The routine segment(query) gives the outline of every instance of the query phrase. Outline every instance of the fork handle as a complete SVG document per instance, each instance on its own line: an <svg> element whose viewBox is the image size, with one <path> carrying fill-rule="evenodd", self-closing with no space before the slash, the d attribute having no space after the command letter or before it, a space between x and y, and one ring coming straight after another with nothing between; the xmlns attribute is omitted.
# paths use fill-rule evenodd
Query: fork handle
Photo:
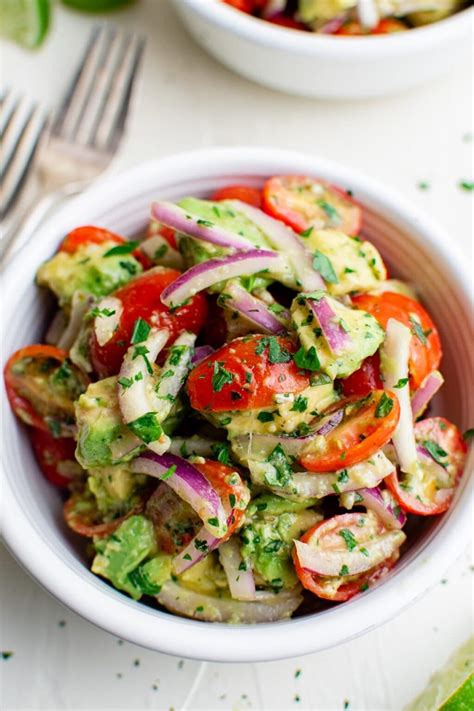
<svg viewBox="0 0 474 711"><path fill-rule="evenodd" d="M5 263L9 259L31 238L50 212L52 208L65 198L73 195L79 192L83 189L83 185L78 183L68 185L64 186L52 192L46 194L39 198L31 210L31 205L27 205L21 215L4 235L0 243L0 260Z"/></svg>

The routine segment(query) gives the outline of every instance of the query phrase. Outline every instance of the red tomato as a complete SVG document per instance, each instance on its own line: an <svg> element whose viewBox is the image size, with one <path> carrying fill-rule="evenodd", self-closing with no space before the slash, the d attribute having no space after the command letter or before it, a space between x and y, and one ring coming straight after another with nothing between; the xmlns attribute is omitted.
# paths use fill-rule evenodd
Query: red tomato
<svg viewBox="0 0 474 711"><path fill-rule="evenodd" d="M247 186L237 185L232 185L219 189L212 194L210 199L214 201L229 200L239 200L259 208L261 207L262 197L261 190Z"/></svg>
<svg viewBox="0 0 474 711"><path fill-rule="evenodd" d="M68 361L66 352L54 346L39 344L34 344L16 351L8 360L4 369L4 376L7 394L13 411L22 421L29 425L44 431L51 430L55 435L63 437L73 436L74 410L74 401L87 387L89 380L78 368Z"/></svg>
<svg viewBox="0 0 474 711"><path fill-rule="evenodd" d="M304 569L300 565L295 548L292 553L296 573L304 588L321 598L337 602L345 601L366 590L387 574L398 559L399 555L398 550L389 558L373 568L357 576L342 576L338 577L322 576ZM339 515L318 523L306 532L300 540L306 544L316 535L324 547L324 536L329 538L337 537L337 533L343 529L349 530L354 537L358 539L361 529L358 524L362 514L353 513ZM328 540L331 547L332 541Z"/></svg>
<svg viewBox="0 0 474 711"><path fill-rule="evenodd" d="M192 407L198 410L208 410L218 412L233 410L243 410L266 407L273 404L275 393L298 393L309 386L309 377L301 372L294 362L292 356L295 351L294 345L287 337L252 335L239 338L225 345L200 363L191 372L187 381L187 388ZM274 362L282 359L285 362ZM272 343L272 349L267 345Z"/></svg>
<svg viewBox="0 0 474 711"><path fill-rule="evenodd" d="M75 452L76 444L73 438L55 438L48 432L33 427L30 434L31 443L38 463L46 479L55 486L60 487L68 487L74 480L81 469L75 458Z"/></svg>
<svg viewBox="0 0 474 711"><path fill-rule="evenodd" d="M74 253L81 247L88 244L95 244L99 245L108 242L114 242L118 244L124 244L128 241L120 236L105 229L93 226L82 226L68 233L59 247L59 251L70 253ZM135 249L132 254L142 265L147 270L153 263L140 249Z"/></svg>
<svg viewBox="0 0 474 711"><path fill-rule="evenodd" d="M302 23L298 21L292 17L282 14L267 18L266 18L268 22L287 28L292 29L303 31L307 31L307 27Z"/></svg>
<svg viewBox="0 0 474 711"><path fill-rule="evenodd" d="M195 462L194 465L206 478L217 492L223 504L225 510L234 512L228 526L227 532L222 540L227 540L244 521L246 504L250 498L250 494L248 488L241 477L236 471L236 469L229 466L213 460L207 460L204 462Z"/></svg>
<svg viewBox="0 0 474 711"><path fill-rule="evenodd" d="M410 359L409 364L410 376L410 387L414 390L418 388L425 377L439 366L442 354L441 343L437 329L431 318L424 308L416 301L404 295L388 292L377 295L363 294L352 298L352 302L355 307L366 311L375 317L380 324L385 328L389 319L394 318L411 328L413 335L410 346Z"/></svg>
<svg viewBox="0 0 474 711"><path fill-rule="evenodd" d="M343 380L341 382L344 395L349 396L353 395L364 396L372 390L379 390L383 389L383 383L380 377L380 357L378 352L373 355L365 359L359 369Z"/></svg>
<svg viewBox="0 0 474 711"><path fill-rule="evenodd" d="M423 482L419 482L416 496L410 493L410 477L401 478L402 474L396 471L385 479L387 486L394 495L401 508L407 512L419 515L435 515L445 512L450 506L457 486L462 475L466 455L467 447L459 429L443 417L426 418L415 424L415 435L417 443L427 451L432 448L436 455L439 464L444 467L449 481L448 486L443 486L428 474L424 466ZM424 492L424 496L419 494L421 488Z"/></svg>
<svg viewBox="0 0 474 711"><path fill-rule="evenodd" d="M377 26L370 30L363 28L359 22L354 20L347 22L338 30L333 34L348 36L361 36L372 35L389 34L402 31L406 31L409 28L402 22L393 18L387 18L380 20Z"/></svg>
<svg viewBox="0 0 474 711"><path fill-rule="evenodd" d="M257 11L263 8L265 4L266 0L222 0L227 4L231 6L248 14L252 14Z"/></svg>
<svg viewBox="0 0 474 711"><path fill-rule="evenodd" d="M155 327L167 327L170 331L169 343L173 342L182 331L187 330L197 334L201 329L207 317L207 307L206 296L200 292L186 304L172 311L161 302L160 297L164 288L177 279L180 273L173 269L158 267L137 277L112 294L122 301L123 310L118 327L111 339L103 346L99 346L94 331L91 338L91 358L94 369L101 378L118 373L125 353L129 345L135 322L139 317Z"/></svg>
<svg viewBox="0 0 474 711"><path fill-rule="evenodd" d="M144 508L144 501L139 502L126 514L118 518L105 522L100 522L100 514L97 509L94 501L85 499L79 495L73 494L66 502L63 510L66 523L77 534L88 537L104 537L109 535L115 531L123 522L131 516L142 512Z"/></svg>
<svg viewBox="0 0 474 711"><path fill-rule="evenodd" d="M360 229L362 218L361 208L342 190L324 181L305 176L276 176L271 178L265 183L263 191L263 208L266 212L287 224L299 233L314 227L316 229L335 228L351 235L357 235Z"/></svg>
<svg viewBox="0 0 474 711"><path fill-rule="evenodd" d="M336 403L323 413L325 417L338 410L344 409L344 416L342 422L325 437L325 448L320 451L303 454L298 461L308 470L315 472L329 472L354 465L367 459L377 451L389 441L398 423L400 412L399 404L395 395L389 391L375 390L364 397L352 396L340 402ZM386 414L378 409L382 399L391 399L391 408Z"/></svg>

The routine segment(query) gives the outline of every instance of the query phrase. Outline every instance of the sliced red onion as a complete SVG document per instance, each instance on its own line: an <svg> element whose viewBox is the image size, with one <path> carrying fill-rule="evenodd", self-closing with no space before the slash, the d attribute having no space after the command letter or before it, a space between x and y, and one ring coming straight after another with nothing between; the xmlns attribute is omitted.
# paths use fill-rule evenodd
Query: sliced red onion
<svg viewBox="0 0 474 711"><path fill-rule="evenodd" d="M74 343L80 331L85 316L93 303L93 297L81 291L75 291L72 298L71 305L71 310L69 320L65 329L62 334L58 339L56 345L63 350L69 351Z"/></svg>
<svg viewBox="0 0 474 711"><path fill-rule="evenodd" d="M57 311L49 325L45 335L45 341L47 344L56 345L60 339L65 330L67 323L67 318L63 310L61 309Z"/></svg>
<svg viewBox="0 0 474 711"><path fill-rule="evenodd" d="M375 0L357 0L357 17L362 27L370 30L377 26L380 19L379 12Z"/></svg>
<svg viewBox="0 0 474 711"><path fill-rule="evenodd" d="M219 559L226 575L229 588L232 598L236 600L248 601L256 599L256 595L255 582L252 570L249 563L244 562L240 552L240 548L238 540L234 537L222 544L219 548Z"/></svg>
<svg viewBox="0 0 474 711"><path fill-rule="evenodd" d="M192 366L195 366L214 352L214 348L209 345L202 345L204 346L199 346L194 349L194 353L191 359Z"/></svg>
<svg viewBox="0 0 474 711"><path fill-rule="evenodd" d="M343 26L346 21L348 17L348 13L335 17L330 20L326 22L317 29L318 33L329 34L334 34Z"/></svg>
<svg viewBox="0 0 474 711"><path fill-rule="evenodd" d="M369 459L341 470L329 473L294 472L290 483L285 487L273 487L268 485L265 476L267 463L249 460L248 465L253 483L268 489L277 495L284 496L292 500L300 501L311 499L320 499L330 495L341 494L345 492L355 492L363 487L375 487L386 477L394 471L394 466L380 450Z"/></svg>
<svg viewBox="0 0 474 711"><path fill-rule="evenodd" d="M411 399L411 404L414 420L417 420L425 410L431 400L444 383L444 379L441 373L436 370L427 375L422 382L420 386L413 395Z"/></svg>
<svg viewBox="0 0 474 711"><path fill-rule="evenodd" d="M341 320L334 311L328 298L322 296L317 299L307 298L308 305L313 312L321 328L324 337L332 353L338 356L344 353L352 345L352 339L344 329L341 324Z"/></svg>
<svg viewBox="0 0 474 711"><path fill-rule="evenodd" d="M173 560L173 571L177 574L181 574L205 558L211 552L217 549L222 542L222 538L215 536L207 530L203 526L192 540L186 546Z"/></svg>
<svg viewBox="0 0 474 711"><path fill-rule="evenodd" d="M207 531L218 538L222 537L227 531L227 515L218 494L206 478L194 465L182 458L168 453L160 456L152 452L146 452L132 462L132 470L152 476L162 480L193 508L201 519Z"/></svg>
<svg viewBox="0 0 474 711"><path fill-rule="evenodd" d="M270 312L266 304L262 301L248 292L235 281L230 281L226 286L223 296L227 297L224 302L225 308L230 308L238 312L254 324L256 329L260 332L271 334L277 334L286 330L284 324L275 316Z"/></svg>
<svg viewBox="0 0 474 711"><path fill-rule="evenodd" d="M158 201L153 204L151 209L153 217L163 224L195 238L225 248L239 250L248 250L253 248L254 246L250 241L208 221L191 214L180 207L172 203L163 201Z"/></svg>
<svg viewBox="0 0 474 711"><path fill-rule="evenodd" d="M331 432L342 422L344 415L344 408L341 408L333 413L324 418L321 423L318 424L315 434L321 436L325 436Z"/></svg>
<svg viewBox="0 0 474 711"><path fill-rule="evenodd" d="M99 312L94 321L94 332L99 346L104 346L113 336L119 325L123 309L123 305L121 300L113 296L107 296L99 302L98 307Z"/></svg>
<svg viewBox="0 0 474 711"><path fill-rule="evenodd" d="M277 593L270 591L257 591L255 601L241 601L230 598L207 595L196 592L173 581L167 581L163 586L160 592L156 597L159 603L171 611L181 615L210 622L252 624L256 623L273 622L291 617L303 600L300 585L291 590L283 590Z"/></svg>
<svg viewBox="0 0 474 711"><path fill-rule="evenodd" d="M197 264L189 269L162 291L161 302L168 306L177 306L201 291L219 282L242 276L248 276L269 269L274 270L283 264L281 256L276 252L266 250L252 249L245 252L241 252L221 258L211 259L205 262Z"/></svg>
<svg viewBox="0 0 474 711"><path fill-rule="evenodd" d="M270 19L284 11L286 7L287 0L267 0L262 11L262 17L266 19Z"/></svg>
<svg viewBox="0 0 474 711"><path fill-rule="evenodd" d="M130 424L147 414L157 412L162 406L162 402L157 399L155 393L155 377L154 372L149 372L159 353L167 343L170 332L166 329L157 330L152 328L147 338L143 343L130 346L124 358L118 380L118 399L122 416L126 424ZM165 452L169 446L170 440L163 432L157 441L147 442L147 446L158 454ZM145 355L138 355L139 349Z"/></svg>
<svg viewBox="0 0 474 711"><path fill-rule="evenodd" d="M405 534L399 530L391 530L377 535L370 539L365 538L361 544L349 551L341 536L340 547L325 548L324 545L315 546L295 540L295 546L299 564L307 571L320 575L334 577L339 575L344 566L348 571L344 575L357 575L365 572L375 567L391 556L402 544L406 538Z"/></svg>
<svg viewBox="0 0 474 711"><path fill-rule="evenodd" d="M216 440L212 440L197 436L194 436L186 438L173 437L170 445L169 452L172 454L179 455L186 458L193 455L206 457L213 454L213 447L222 443Z"/></svg>
<svg viewBox="0 0 474 711"><path fill-rule="evenodd" d="M301 290L309 292L326 289L324 282L320 275L313 267L313 255L306 248L297 234L291 229L278 220L271 217L259 209L238 200L230 200L225 203L233 206L236 210L244 214L263 230L272 246L282 254L287 256L297 282L301 286Z"/></svg>
<svg viewBox="0 0 474 711"><path fill-rule="evenodd" d="M356 496L354 503L363 506L375 512L386 527L390 529L402 529L406 522L407 517L387 491L382 493L381 489L377 487L359 489L355 492Z"/></svg>
<svg viewBox="0 0 474 711"><path fill-rule="evenodd" d="M411 339L412 335L410 329L399 321L391 318L387 323L384 343L381 348L381 360L380 367L384 382L384 388L395 393L400 405L400 418L392 439L401 470L408 474L416 472L418 466L412 410L411 406L409 385L399 388L394 387L400 382L409 378L408 365Z"/></svg>
<svg viewBox="0 0 474 711"><path fill-rule="evenodd" d="M146 254L152 261L159 261L160 264L164 266L181 270L183 269L183 258L179 251L173 248L163 236L156 234L143 241L140 245L140 250Z"/></svg>
<svg viewBox="0 0 474 711"><path fill-rule="evenodd" d="M158 422L162 423L169 415L178 394L183 384L190 367L196 335L189 332L183 332L174 342L170 348L169 353L163 365L154 388L154 394L153 399L156 400L156 407Z"/></svg>

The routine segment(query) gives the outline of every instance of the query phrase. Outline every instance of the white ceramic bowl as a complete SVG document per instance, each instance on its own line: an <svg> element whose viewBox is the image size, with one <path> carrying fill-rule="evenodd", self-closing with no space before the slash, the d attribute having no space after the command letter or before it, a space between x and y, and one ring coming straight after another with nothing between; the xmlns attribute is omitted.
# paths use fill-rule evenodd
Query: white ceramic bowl
<svg viewBox="0 0 474 711"><path fill-rule="evenodd" d="M428 26L390 35L362 37L338 37L318 35L280 27L251 16L218 0L173 0L173 5L189 31L200 45L221 62L247 78L274 89L305 96L335 99L362 98L380 96L414 87L451 70L464 59L468 61L472 40L473 10L468 9Z"/></svg>
<svg viewBox="0 0 474 711"><path fill-rule="evenodd" d="M437 407L463 429L474 423L474 401L467 396L474 391L473 374L469 367L470 325L469 276L447 237L395 194L355 172L317 158L282 151L251 148L205 150L177 156L146 164L96 185L63 208L12 261L4 277L4 318L3 359L23 345L41 340L48 314L45 295L34 286L34 275L39 264L53 253L66 231L82 224L96 224L131 237L144 228L148 219L150 202L155 198L174 199L188 194L205 196L217 188L237 181L260 186L266 176L282 173L308 173L353 190L356 197L366 206L363 233L380 248L392 270L415 283L439 326L445 349L443 372L447 380ZM471 506L467 471L449 513L423 521L396 568L380 586L347 603L331 607L312 615L283 622L251 626L233 626L186 620L136 602L112 588L89 571L83 560L83 548L63 523L60 498L39 473L24 430L14 418L3 393L3 484L2 497L4 540L19 562L54 596L87 619L115 635L153 649L182 656L221 661L271 660L325 649L364 632L396 615L436 581L459 550L459 541L469 537Z"/></svg>

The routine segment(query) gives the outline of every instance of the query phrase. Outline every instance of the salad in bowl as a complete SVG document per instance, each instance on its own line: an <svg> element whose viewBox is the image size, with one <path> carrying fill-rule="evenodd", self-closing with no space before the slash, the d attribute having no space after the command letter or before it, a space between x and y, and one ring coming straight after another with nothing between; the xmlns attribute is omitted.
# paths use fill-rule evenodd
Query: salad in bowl
<svg viewBox="0 0 474 711"><path fill-rule="evenodd" d="M450 16L469 5L463 0L244 0L221 0L225 3L246 13L283 27L299 30L339 36L355 36L391 34L430 24Z"/></svg>
<svg viewBox="0 0 474 711"><path fill-rule="evenodd" d="M35 281L53 294L59 306L42 342L13 353L4 367L6 389L13 412L28 428L32 446L44 476L63 493L65 524L83 540L91 570L124 594L179 615L209 622L253 623L272 622L317 609L321 601L344 602L379 584L403 555L417 519L442 515L450 506L463 473L466 445L458 427L443 417L429 415L430 402L444 382L439 367L443 350L435 322L418 299L415 286L390 277L379 249L360 235L364 209L344 189L306 175L273 175L261 189L241 184L222 188L204 198L189 196L174 202L155 200L146 234L131 242L101 226L80 226L65 235L56 254L39 266Z"/></svg>

